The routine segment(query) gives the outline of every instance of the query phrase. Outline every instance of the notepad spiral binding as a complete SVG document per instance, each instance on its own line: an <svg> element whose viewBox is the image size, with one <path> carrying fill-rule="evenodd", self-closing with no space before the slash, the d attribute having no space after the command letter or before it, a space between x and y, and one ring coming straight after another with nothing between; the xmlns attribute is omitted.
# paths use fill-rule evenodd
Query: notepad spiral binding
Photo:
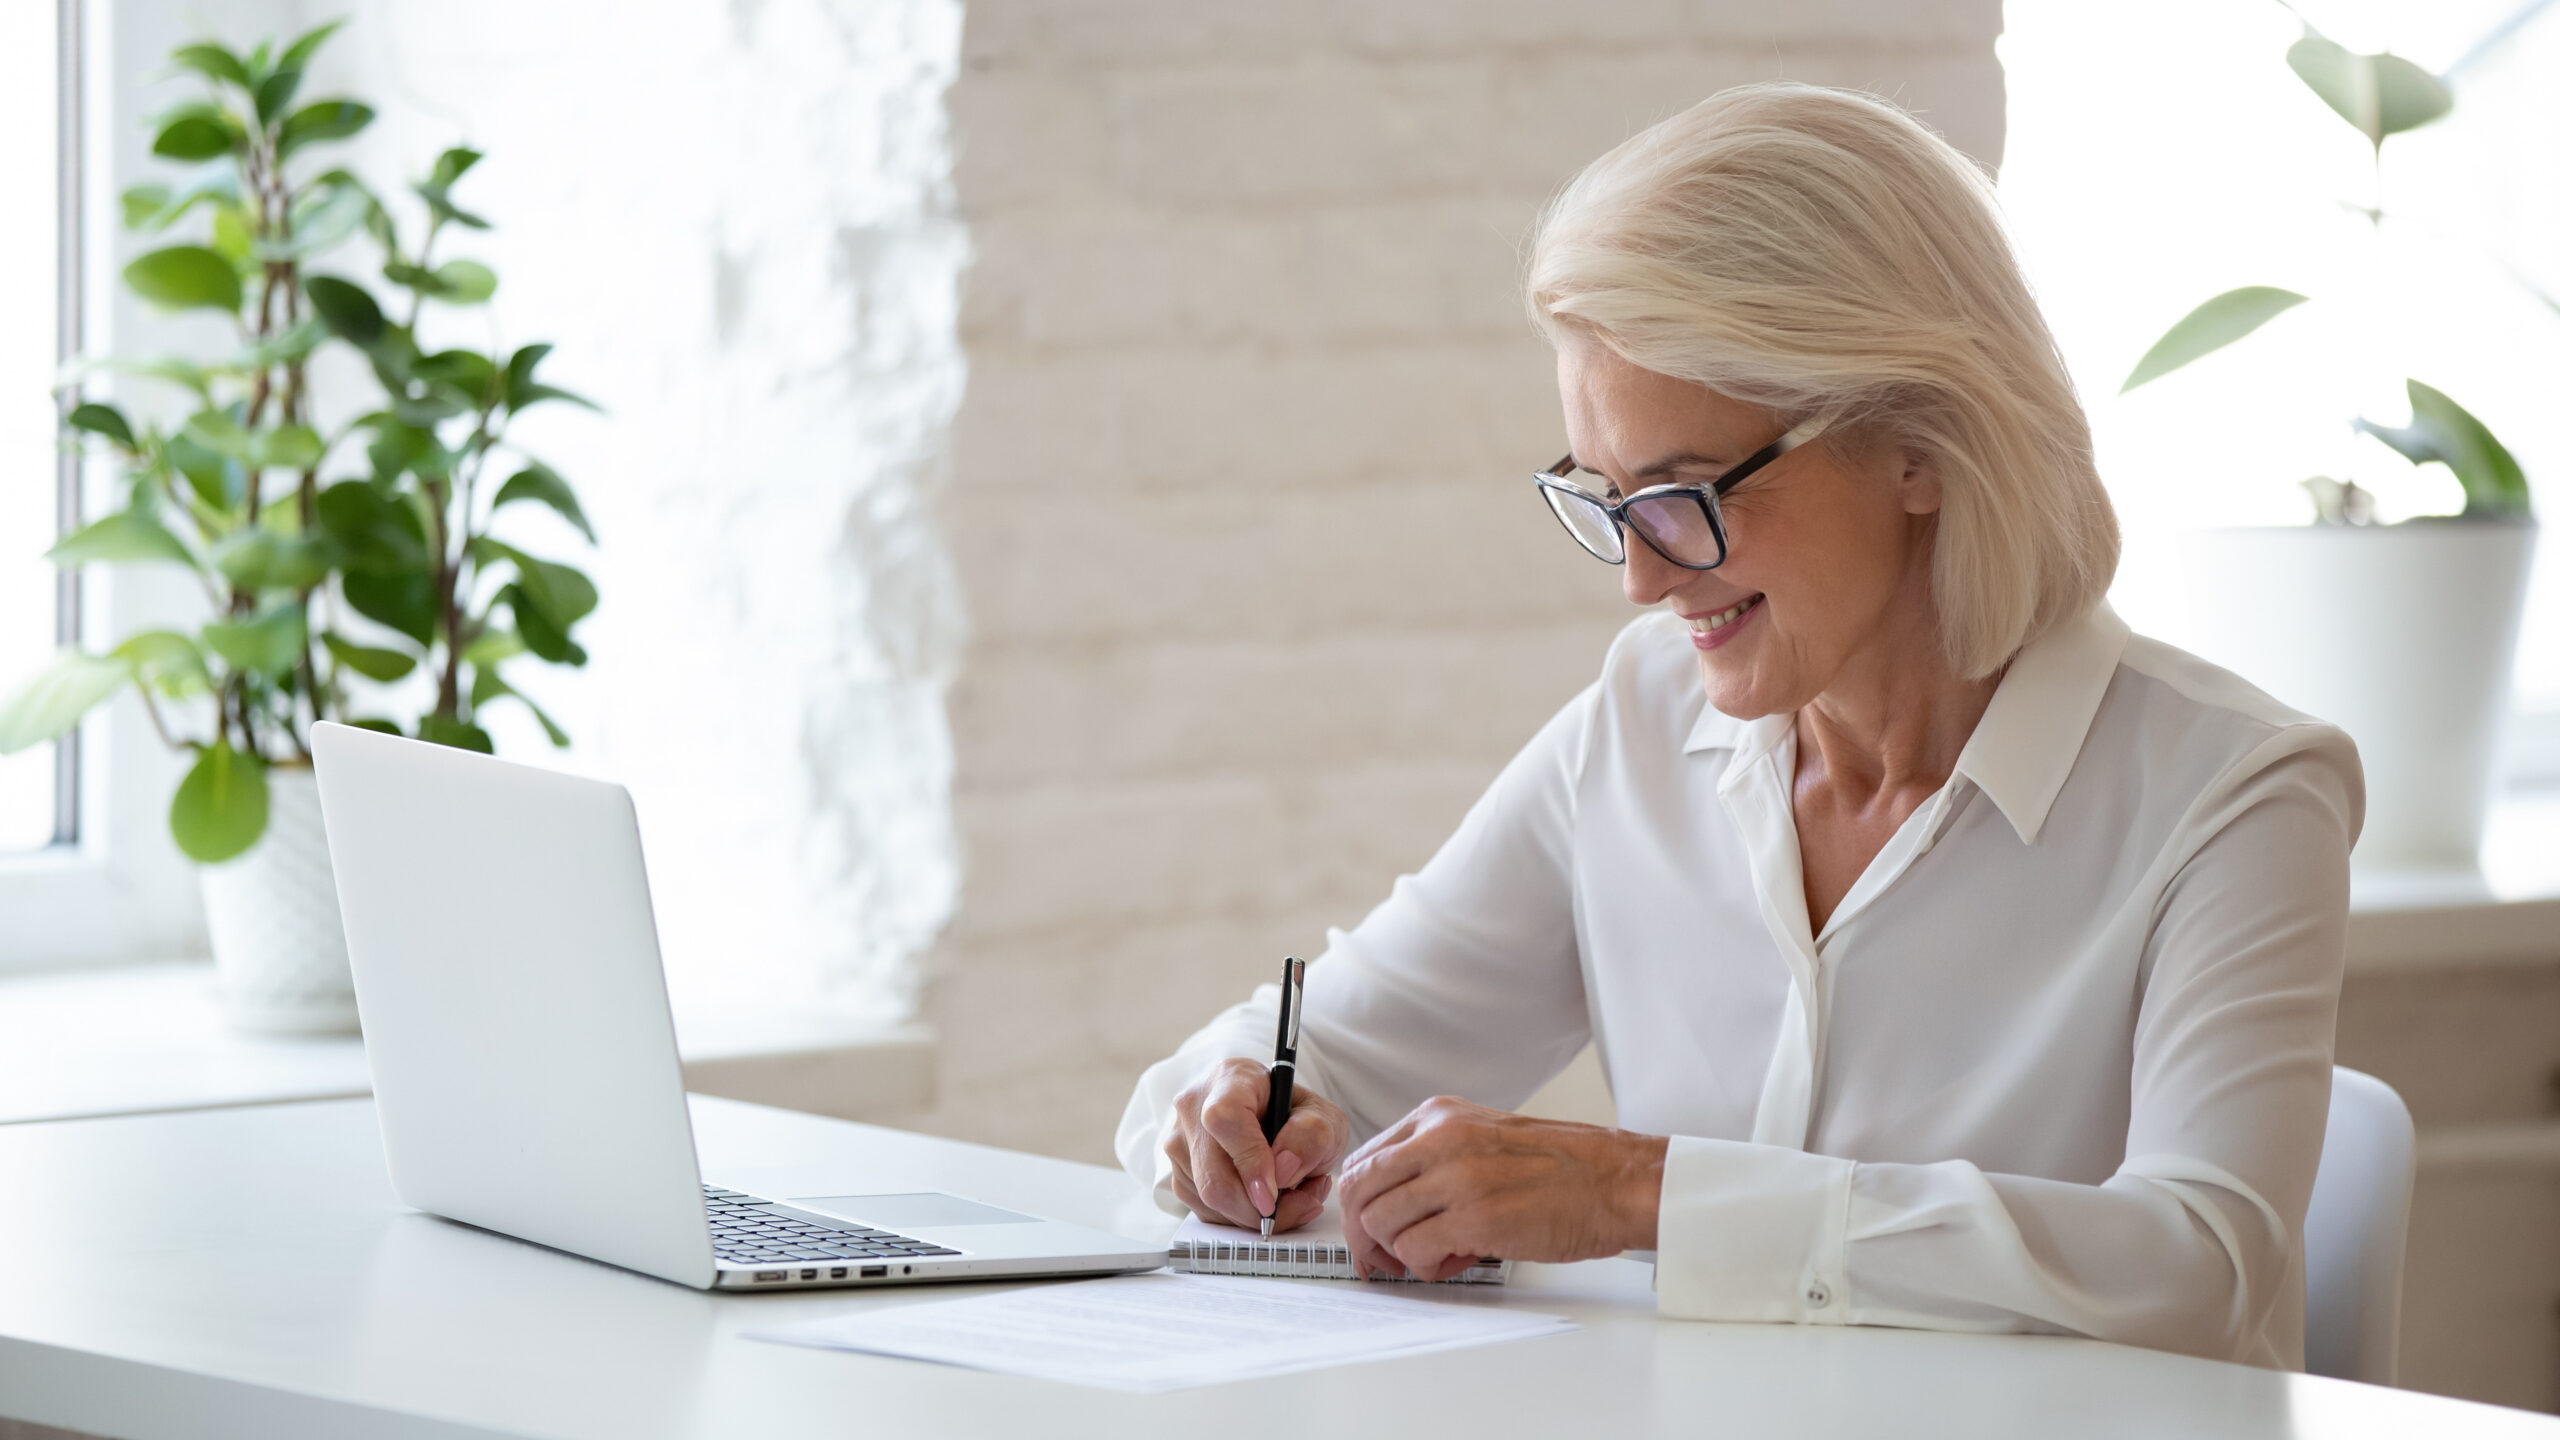
<svg viewBox="0 0 2560 1440"><path fill-rule="evenodd" d="M1175 1240L1169 1248L1168 1266L1179 1272L1289 1278L1357 1279L1347 1246L1336 1244ZM1440 1283L1506 1283L1510 1262L1481 1256L1476 1264ZM1414 1280L1412 1276L1378 1277L1382 1279Z"/></svg>

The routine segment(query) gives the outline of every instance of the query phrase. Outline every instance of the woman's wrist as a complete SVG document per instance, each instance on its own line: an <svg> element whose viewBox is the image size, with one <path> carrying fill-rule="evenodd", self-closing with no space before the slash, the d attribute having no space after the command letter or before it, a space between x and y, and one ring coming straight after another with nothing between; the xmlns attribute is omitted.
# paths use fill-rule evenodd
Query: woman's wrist
<svg viewBox="0 0 2560 1440"><path fill-rule="evenodd" d="M1617 1162L1610 1191L1610 1208L1616 1221L1618 1250L1657 1250L1661 1192L1668 1142L1667 1137L1620 1131L1614 1135Z"/></svg>

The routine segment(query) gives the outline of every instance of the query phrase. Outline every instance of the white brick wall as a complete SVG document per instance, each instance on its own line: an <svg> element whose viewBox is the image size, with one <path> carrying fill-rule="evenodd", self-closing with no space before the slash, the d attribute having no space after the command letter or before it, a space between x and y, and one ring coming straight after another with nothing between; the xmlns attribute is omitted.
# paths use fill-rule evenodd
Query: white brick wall
<svg viewBox="0 0 2560 1440"><path fill-rule="evenodd" d="M959 67L959 0L774 0L629 6L601 0L371 0L304 6L277 0L264 24L281 29L348 14L312 93L347 85L384 112L360 154L364 170L395 195L447 145L468 142L489 153L461 193L497 230L450 236L443 254L482 256L501 272L493 329L502 342L558 341L547 375L600 401L607 416L535 412L524 438L576 483L602 539L591 560L603 601L585 636L595 663L575 674L524 665L517 682L551 706L578 745L559 758L515 715L498 729L502 752L608 775L631 785L641 813L671 981L687 1008L745 992L766 1006L810 997L885 1011L912 1003L917 955L948 918L958 890L944 693L959 657L960 598L930 510L963 377L955 304L967 240L951 213L943 91ZM566 560L586 554L572 534L511 510L508 526ZM489 319L445 315L441 334L490 343ZM244 44L259 22L232 15L223 29Z"/></svg>
<svg viewBox="0 0 2560 1440"><path fill-rule="evenodd" d="M975 625L951 708L968 876L958 922L936 955L927 1011L945 1039L944 1100L917 1122L950 1133L1099 1160L1136 1071L1294 952L1314 954L1327 924L1350 924L1430 851L1512 751L1593 673L1606 638L1628 617L1613 575L1565 543L1520 479L1563 448L1548 358L1519 314L1516 247L1542 199L1615 140L1728 84L1776 76L1879 88L1920 110L1971 152L1996 160L2002 119L1997 0L1592 0L1331 0L1285 5L1169 0L974 0L961 41L955 186L976 249L960 312L970 371L943 513Z"/></svg>

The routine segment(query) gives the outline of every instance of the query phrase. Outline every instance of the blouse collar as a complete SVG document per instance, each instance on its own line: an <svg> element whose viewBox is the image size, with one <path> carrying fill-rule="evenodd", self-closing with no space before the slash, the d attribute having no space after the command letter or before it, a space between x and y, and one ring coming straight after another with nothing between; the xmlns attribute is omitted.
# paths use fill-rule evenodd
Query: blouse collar
<svg viewBox="0 0 2560 1440"><path fill-rule="evenodd" d="M2104 601L2082 616L2058 624L2020 650L2008 666L1988 708L1959 756L1955 773L1971 781L1999 807L2023 843L2032 844L2077 759L2130 636L2129 628ZM1717 749L1735 751L1734 770L1775 751L1792 727L1792 712L1739 721L1704 705L1683 747L1684 754Z"/></svg>

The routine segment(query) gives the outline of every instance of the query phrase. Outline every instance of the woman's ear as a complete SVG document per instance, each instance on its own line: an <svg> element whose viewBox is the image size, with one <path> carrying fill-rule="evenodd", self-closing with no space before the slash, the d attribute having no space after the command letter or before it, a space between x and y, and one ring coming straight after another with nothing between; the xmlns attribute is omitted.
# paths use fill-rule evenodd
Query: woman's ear
<svg viewBox="0 0 2560 1440"><path fill-rule="evenodd" d="M1918 450L1905 446L1896 446L1889 452L1899 464L1900 472L1896 482L1905 513L1916 515L1937 513L1943 506L1943 488L1933 458Z"/></svg>

